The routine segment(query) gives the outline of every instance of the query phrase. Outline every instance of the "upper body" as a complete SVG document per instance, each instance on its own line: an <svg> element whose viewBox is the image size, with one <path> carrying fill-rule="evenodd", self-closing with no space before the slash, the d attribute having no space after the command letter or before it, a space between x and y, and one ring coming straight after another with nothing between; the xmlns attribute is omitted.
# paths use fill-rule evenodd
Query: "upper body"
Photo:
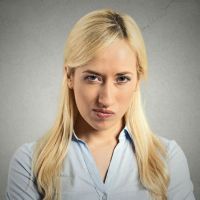
<svg viewBox="0 0 200 200"><path fill-rule="evenodd" d="M112 200L133 199L146 200L150 198L150 193L156 199L194 200L193 187L190 177L187 161L183 152L176 142L161 138L152 133L144 114L140 96L140 81L147 76L147 57L144 42L138 26L130 16L107 9L92 12L80 19L75 25L69 35L65 49L64 58L64 70L59 111L55 122L49 132L39 139L38 143L25 144L17 150L10 164L6 199L42 199L39 191L44 194L44 200L59 199L59 193L62 199L78 200L76 199L87 200L108 199ZM129 130L123 129L129 126ZM74 134L72 139L73 129Z"/></svg>
<svg viewBox="0 0 200 200"><path fill-rule="evenodd" d="M60 175L61 181L61 199L80 200L97 200L101 199L116 200L120 200L125 199L129 200L134 199L139 199L147 200L151 198L148 192L139 181L137 163L134 152L134 141L126 126L119 135L118 140L119 141L115 147L104 180L100 174L100 169L95 159L87 144L74 133L72 139L68 153L64 161L63 169ZM12 199L19 200L24 199L29 200L37 200L41 199L41 196L37 189L35 182L35 178L33 177L31 164L33 151L35 143L28 143L21 146L15 153L10 163L7 189L6 194L6 199ZM169 170L170 182L168 189L168 200L194 200L193 189L193 185L191 181L187 160L180 146L173 140L169 140L163 137L159 137L166 147L168 156L167 165Z"/></svg>

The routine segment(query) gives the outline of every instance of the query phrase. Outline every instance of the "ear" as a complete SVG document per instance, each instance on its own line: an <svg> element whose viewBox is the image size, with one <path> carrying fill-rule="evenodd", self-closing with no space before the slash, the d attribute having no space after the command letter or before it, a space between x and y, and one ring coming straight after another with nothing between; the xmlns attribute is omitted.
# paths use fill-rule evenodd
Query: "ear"
<svg viewBox="0 0 200 200"><path fill-rule="evenodd" d="M70 69L69 66L65 65L67 66L64 66L65 71L67 78L67 84L70 89L73 89L73 74L72 74Z"/></svg>

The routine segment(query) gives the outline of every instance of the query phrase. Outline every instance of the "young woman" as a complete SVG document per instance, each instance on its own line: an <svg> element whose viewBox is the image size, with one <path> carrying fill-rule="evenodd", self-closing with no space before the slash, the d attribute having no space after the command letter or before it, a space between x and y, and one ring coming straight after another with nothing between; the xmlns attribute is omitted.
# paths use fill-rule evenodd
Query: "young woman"
<svg viewBox="0 0 200 200"><path fill-rule="evenodd" d="M49 132L36 142L25 144L18 149L11 160L9 172L6 199L33 199L42 199L49 200L53 199L78 200L124 200L168 199L179 200L194 200L193 189L186 158L183 152L176 142L156 135L150 129L143 113L140 98L140 81L147 76L147 60L145 48L142 36L138 27L132 18L127 15L108 9L94 11L81 18L75 25L70 33L66 44L63 70L64 74L59 111L56 120Z"/></svg>

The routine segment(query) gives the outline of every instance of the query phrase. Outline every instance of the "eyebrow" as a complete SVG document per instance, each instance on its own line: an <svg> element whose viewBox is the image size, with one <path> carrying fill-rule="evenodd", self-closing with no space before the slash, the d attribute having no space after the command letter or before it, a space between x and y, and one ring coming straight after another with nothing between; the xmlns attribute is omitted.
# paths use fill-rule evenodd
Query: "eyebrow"
<svg viewBox="0 0 200 200"><path fill-rule="evenodd" d="M89 73L94 74L100 76L104 75L102 74L101 74L98 72L91 70L86 70L81 73ZM122 72L115 74L119 76L120 75L130 74L132 74L134 73L127 71Z"/></svg>

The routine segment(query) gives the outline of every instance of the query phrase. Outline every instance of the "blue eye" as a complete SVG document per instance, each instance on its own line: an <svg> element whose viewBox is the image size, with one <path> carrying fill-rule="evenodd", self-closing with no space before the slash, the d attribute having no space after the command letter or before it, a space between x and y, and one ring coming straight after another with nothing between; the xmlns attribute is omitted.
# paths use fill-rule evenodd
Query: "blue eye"
<svg viewBox="0 0 200 200"><path fill-rule="evenodd" d="M121 76L117 78L117 83L125 83L131 80L131 78L127 76Z"/></svg>
<svg viewBox="0 0 200 200"><path fill-rule="evenodd" d="M102 81L102 78L96 75L89 75L85 77L84 80L86 80L91 82Z"/></svg>

